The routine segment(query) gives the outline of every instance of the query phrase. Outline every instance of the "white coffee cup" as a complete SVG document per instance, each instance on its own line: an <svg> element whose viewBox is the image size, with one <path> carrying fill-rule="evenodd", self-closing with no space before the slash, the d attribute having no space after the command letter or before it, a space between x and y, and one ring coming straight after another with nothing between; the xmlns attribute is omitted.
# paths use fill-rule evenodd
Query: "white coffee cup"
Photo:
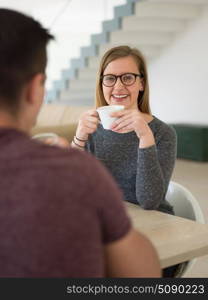
<svg viewBox="0 0 208 300"><path fill-rule="evenodd" d="M58 135L55 133L39 133L41 134L37 134L33 136L32 135L32 139L36 139L42 142L43 142L49 139L50 141L51 139L51 142L47 144L54 145L56 145L58 142Z"/></svg>
<svg viewBox="0 0 208 300"><path fill-rule="evenodd" d="M124 109L124 106L122 105L106 105L108 106L104 106L97 108L97 111L99 115L101 122L102 125L104 129L108 129L109 130L113 122L119 118L112 117L109 115L113 112L119 111Z"/></svg>

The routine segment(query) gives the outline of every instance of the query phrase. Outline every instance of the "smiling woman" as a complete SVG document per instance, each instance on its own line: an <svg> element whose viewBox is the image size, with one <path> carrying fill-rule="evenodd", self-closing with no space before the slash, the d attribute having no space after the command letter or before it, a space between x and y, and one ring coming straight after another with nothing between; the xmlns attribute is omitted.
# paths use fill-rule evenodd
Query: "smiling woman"
<svg viewBox="0 0 208 300"><path fill-rule="evenodd" d="M167 213L174 214L174 210L165 198L169 182L173 171L176 155L176 135L174 129L163 122L151 114L149 104L149 90L147 69L145 61L141 52L137 49L126 46L119 46L111 49L106 52L101 60L96 85L96 108L109 105L122 105L125 109L111 113L111 116L116 118L109 130L104 129L100 122L96 109L89 110L82 114L76 131L75 142L71 144L74 147L85 149L97 157L105 165L116 180L123 192L124 198L127 201L138 204L145 209L156 209Z"/></svg>

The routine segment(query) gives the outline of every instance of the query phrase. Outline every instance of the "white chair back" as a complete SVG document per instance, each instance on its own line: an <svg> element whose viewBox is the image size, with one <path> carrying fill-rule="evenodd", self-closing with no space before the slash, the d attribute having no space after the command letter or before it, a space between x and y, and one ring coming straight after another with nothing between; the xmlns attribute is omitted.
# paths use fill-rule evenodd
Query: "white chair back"
<svg viewBox="0 0 208 300"><path fill-rule="evenodd" d="M186 188L178 183L171 181L169 185L168 190L166 196L167 201L174 207L175 214L178 216L190 219L201 223L205 223L204 217L201 209L198 202L191 192Z"/></svg>
<svg viewBox="0 0 208 300"><path fill-rule="evenodd" d="M181 217L185 218L202 223L206 223L201 209L198 202L191 192L186 188L178 183L171 181L169 185L168 190L166 196L166 200L173 206L175 213L175 215ZM195 263L196 263L197 259L192 259L192 260L182 263L179 265L176 276L174 277L187 277L188 273Z"/></svg>

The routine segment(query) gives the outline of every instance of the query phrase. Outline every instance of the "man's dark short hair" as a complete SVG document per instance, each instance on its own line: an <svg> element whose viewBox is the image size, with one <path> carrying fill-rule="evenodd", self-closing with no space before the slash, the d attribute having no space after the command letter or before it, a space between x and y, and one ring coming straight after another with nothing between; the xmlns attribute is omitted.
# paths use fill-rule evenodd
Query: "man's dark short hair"
<svg viewBox="0 0 208 300"><path fill-rule="evenodd" d="M54 38L48 31L48 30L42 27L40 23L36 21L31 17L16 11L8 9L0 9L0 108L3 107L11 110L16 111L19 103L19 99L24 86L36 73L45 73L45 70L47 62L46 48L48 41Z"/></svg>

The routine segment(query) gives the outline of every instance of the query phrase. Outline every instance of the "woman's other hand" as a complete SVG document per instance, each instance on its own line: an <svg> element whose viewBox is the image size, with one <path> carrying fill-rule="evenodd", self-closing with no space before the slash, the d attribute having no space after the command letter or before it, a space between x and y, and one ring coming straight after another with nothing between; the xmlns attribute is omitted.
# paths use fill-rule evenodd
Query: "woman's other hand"
<svg viewBox="0 0 208 300"><path fill-rule="evenodd" d="M133 131L136 133L140 141L139 148L145 148L154 145L155 143L154 137L152 131L147 123L152 120L152 116L141 112L137 109L129 109L125 110L122 110L117 112L113 112L110 116L118 118L111 126L111 130L120 133L127 133Z"/></svg>

